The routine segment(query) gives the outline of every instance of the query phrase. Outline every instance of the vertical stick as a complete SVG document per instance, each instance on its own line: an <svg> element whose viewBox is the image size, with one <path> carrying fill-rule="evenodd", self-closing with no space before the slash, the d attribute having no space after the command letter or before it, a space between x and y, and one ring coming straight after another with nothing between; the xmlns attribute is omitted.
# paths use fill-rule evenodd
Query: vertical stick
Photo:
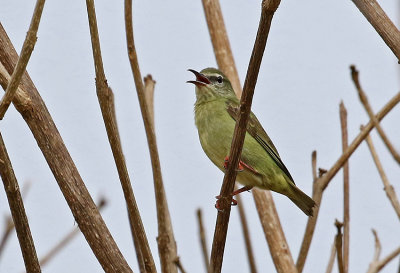
<svg viewBox="0 0 400 273"><path fill-rule="evenodd" d="M349 244L350 224L350 220L349 197L349 162L347 161L343 166L343 189L344 193L343 204L344 211L343 212L344 216L343 221L343 265L344 273L348 273L349 263ZM342 147L343 153L348 147L348 141L347 118L347 111L342 101L340 104L340 116L342 139Z"/></svg>
<svg viewBox="0 0 400 273"><path fill-rule="evenodd" d="M142 79L141 73L139 68L138 59L135 47L132 20L132 0L125 0L125 21L128 55L133 75L143 120L149 148L151 161L152 165L156 204L157 211L158 233L157 240L162 272L167 273L177 273L177 267L174 261L177 259L177 249L172 227L165 191L162 178L161 169L154 127L150 116Z"/></svg>
<svg viewBox="0 0 400 273"><path fill-rule="evenodd" d="M342 243L343 236L341 230L341 229L343 225L343 223L342 223L337 220L335 221L335 225L337 228L337 234L335 237L335 244L337 255L338 267L339 273L344 273L343 256L342 248L343 250Z"/></svg>
<svg viewBox="0 0 400 273"><path fill-rule="evenodd" d="M37 256L32 236L30 229L18 183L16 178L1 134L0 135L0 174L3 182L10 208L21 250L27 272L37 273L41 272L41 270Z"/></svg>
<svg viewBox="0 0 400 273"><path fill-rule="evenodd" d="M205 233L204 225L203 223L202 212L200 208L198 209L197 210L197 215L199 230L200 243L201 245L204 263L208 273L211 273L210 269L210 265L208 257L209 254L207 244Z"/></svg>

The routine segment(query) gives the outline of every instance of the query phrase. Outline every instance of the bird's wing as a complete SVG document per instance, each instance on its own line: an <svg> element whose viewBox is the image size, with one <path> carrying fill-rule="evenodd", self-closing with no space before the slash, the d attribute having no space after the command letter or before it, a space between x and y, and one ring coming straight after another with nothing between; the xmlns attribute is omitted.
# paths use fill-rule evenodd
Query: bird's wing
<svg viewBox="0 0 400 273"><path fill-rule="evenodd" d="M292 177L286 167L283 163L278 153L278 152L273 143L267 134L254 114L251 111L249 118L247 126L247 131L264 149L270 156L281 170L294 182ZM234 120L236 121L239 114L239 106L238 102L231 100L226 101L227 111Z"/></svg>

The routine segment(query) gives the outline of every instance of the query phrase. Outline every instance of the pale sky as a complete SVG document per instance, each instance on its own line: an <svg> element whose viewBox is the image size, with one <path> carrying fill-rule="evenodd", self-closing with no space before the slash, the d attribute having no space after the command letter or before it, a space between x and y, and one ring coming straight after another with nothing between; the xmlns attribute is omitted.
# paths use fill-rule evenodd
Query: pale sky
<svg viewBox="0 0 400 273"><path fill-rule="evenodd" d="M368 123L368 117L360 102L350 77L349 64L355 64L360 72L360 80L376 113L399 89L399 68L394 55L351 1L283 1L274 17L255 92L253 110L273 141L296 183L302 190L311 195L311 151L318 150L318 167L330 168L341 154L339 103L343 101L348 111L349 141L355 139L361 124ZM150 73L157 82L155 92L155 123L162 170L179 255L187 272L205 272L199 242L195 210L202 207L210 249L214 230L216 214L214 196L219 193L223 175L207 158L201 148L194 123L193 104L195 100L194 87L185 82L194 78L187 68L198 70L216 65L202 7L200 1L133 1L134 34L142 75ZM104 195L110 202L102 214L113 236L134 272L138 272L122 191L108 142L95 91L94 70L85 1L47 1L38 33L38 40L27 69L47 106L86 185L95 200ZM122 143L135 194L153 254L158 265L157 227L151 166L144 129L127 55L122 1L96 1L97 18L106 77L115 94L116 110ZM14 107L10 107L0 127L20 185L30 180L32 185L25 201L25 205L39 258L76 225L59 188L26 124ZM383 186L366 144L362 143L350 160L350 272L366 272L373 255L375 242L370 229L375 228L381 240L383 257L400 245L399 221L383 190ZM243 84L259 20L260 1L243 2L222 0L221 6L240 78ZM304 272L325 272L335 232L334 219L342 220L342 174L340 171L329 185L324 195L314 238ZM44 268L42 272L103 272L83 236L79 236ZM0 20L19 53L32 15L35 1L2 0ZM286 197L273 193L275 202L290 249L296 261L303 236L307 217ZM251 194L242 193L259 273L275 271ZM249 272L237 210L233 207L222 272ZM15 233L8 243L0 262L0 272L15 273L25 269ZM400 191L400 170L374 130L372 137L388 177L399 195ZM400 105L383 120L382 125L395 146L400 152ZM393 0L385 0L380 3L391 18L397 18L399 5ZM4 216L9 213L5 192L0 190L0 213ZM398 257L381 272L394 272L400 264ZM4 227L0 223L0 234Z"/></svg>

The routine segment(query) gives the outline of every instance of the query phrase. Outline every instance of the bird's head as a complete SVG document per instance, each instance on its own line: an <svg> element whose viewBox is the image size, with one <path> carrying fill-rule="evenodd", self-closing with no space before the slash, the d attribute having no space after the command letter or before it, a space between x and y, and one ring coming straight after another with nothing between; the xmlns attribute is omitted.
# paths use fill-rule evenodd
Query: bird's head
<svg viewBox="0 0 400 273"><path fill-rule="evenodd" d="M217 99L222 98L228 98L235 97L235 94L229 80L222 72L215 68L206 68L199 72L192 69L187 70L195 74L197 80L191 81L187 81L188 83L192 83L196 85L196 93L197 101L208 101Z"/></svg>

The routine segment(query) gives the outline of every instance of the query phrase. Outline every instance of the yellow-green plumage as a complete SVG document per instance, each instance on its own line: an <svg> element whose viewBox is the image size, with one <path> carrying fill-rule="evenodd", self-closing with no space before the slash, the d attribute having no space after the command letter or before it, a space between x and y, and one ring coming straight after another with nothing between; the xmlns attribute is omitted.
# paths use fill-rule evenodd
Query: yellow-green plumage
<svg viewBox="0 0 400 273"><path fill-rule="evenodd" d="M196 74L196 81L188 81L196 85L195 122L198 129L199 137L203 150L213 163L224 172L224 158L229 155L232 138L239 107L239 102L229 81L223 73L214 68L206 68L199 73L193 70L189 70ZM276 149L273 144L253 113L251 113L248 125L241 157L241 161L255 170L251 170L246 168L237 174L237 181L246 186L254 186L263 189L271 190L285 195L291 199L302 211L308 215L312 215L312 207L316 204L313 200L296 187L290 174L282 162Z"/></svg>

